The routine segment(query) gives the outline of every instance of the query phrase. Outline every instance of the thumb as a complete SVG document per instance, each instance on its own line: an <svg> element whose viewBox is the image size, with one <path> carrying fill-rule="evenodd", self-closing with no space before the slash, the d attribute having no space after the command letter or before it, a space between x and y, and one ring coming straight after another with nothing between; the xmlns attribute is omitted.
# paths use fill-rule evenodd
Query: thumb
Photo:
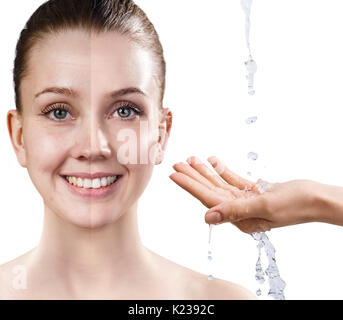
<svg viewBox="0 0 343 320"><path fill-rule="evenodd" d="M266 206L262 196L252 198L231 200L225 201L216 206L213 207L206 212L205 219L206 223L211 224L215 224L227 222L236 222L244 219L253 218L263 218L266 213Z"/></svg>

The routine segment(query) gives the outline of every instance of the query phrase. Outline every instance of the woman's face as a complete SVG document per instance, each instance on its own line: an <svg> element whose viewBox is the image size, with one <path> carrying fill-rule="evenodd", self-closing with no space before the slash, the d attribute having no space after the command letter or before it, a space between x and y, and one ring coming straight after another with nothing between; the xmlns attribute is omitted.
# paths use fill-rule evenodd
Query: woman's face
<svg viewBox="0 0 343 320"><path fill-rule="evenodd" d="M159 90L154 72L153 60L149 53L116 32L89 35L85 31L75 30L50 36L35 46L29 60L28 76L22 80L21 94L23 110L21 143L16 151L21 165L27 168L32 181L43 198L48 209L74 224L88 228L100 227L117 219L136 203L146 186L152 174L154 164L161 162L171 126L171 112L167 109L159 109ZM107 185L113 182L115 176L120 176L113 184ZM69 183L66 176L71 177Z"/></svg>

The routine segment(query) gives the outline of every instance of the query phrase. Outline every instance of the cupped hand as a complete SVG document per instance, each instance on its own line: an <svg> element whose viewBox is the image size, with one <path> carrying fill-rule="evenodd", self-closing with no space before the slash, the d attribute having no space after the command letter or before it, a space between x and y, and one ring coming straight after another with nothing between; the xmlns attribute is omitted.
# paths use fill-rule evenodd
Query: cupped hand
<svg viewBox="0 0 343 320"><path fill-rule="evenodd" d="M199 159L196 157L191 157L187 159L187 163L177 163L172 167L177 171L169 176L175 183L195 197L209 209L205 216L205 222L212 224L216 224L230 222L245 233L262 232L275 228L289 225L307 222L316 220L311 215L313 212L309 209L311 206L311 185L312 181L304 180L298 180L281 183L268 183L264 193L260 193L261 184L252 182L243 178L231 171L216 157L211 157L207 159L215 171L212 170Z"/></svg>

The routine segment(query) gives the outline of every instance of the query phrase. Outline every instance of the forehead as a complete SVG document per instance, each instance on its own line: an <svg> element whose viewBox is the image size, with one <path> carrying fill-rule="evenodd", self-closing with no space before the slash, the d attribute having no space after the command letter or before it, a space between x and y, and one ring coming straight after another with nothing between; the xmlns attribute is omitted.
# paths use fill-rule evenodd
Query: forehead
<svg viewBox="0 0 343 320"><path fill-rule="evenodd" d="M137 87L147 94L151 98L157 97L157 88L155 78L153 74L153 61L150 53L137 45L126 37L114 32L95 34L90 34L82 30L72 30L48 36L34 46L30 56L27 81L24 80L22 84L23 96L29 95L33 98L36 93L47 87L57 86L74 88L86 98L91 95L94 97L102 93L129 87Z"/></svg>

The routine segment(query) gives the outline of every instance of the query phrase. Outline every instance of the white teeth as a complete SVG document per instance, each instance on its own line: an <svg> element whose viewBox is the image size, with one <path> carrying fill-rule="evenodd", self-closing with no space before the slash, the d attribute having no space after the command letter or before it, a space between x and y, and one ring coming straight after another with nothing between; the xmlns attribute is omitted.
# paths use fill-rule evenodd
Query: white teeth
<svg viewBox="0 0 343 320"><path fill-rule="evenodd" d="M83 188L87 189L91 188L96 189L107 186L115 182L116 181L118 176L112 176L99 178L93 179L84 179L75 177L71 177L67 176L66 178L69 183L79 187L83 187Z"/></svg>
<svg viewBox="0 0 343 320"><path fill-rule="evenodd" d="M104 187L108 185L107 180L107 179L108 178L105 177L101 178L101 186Z"/></svg>
<svg viewBox="0 0 343 320"><path fill-rule="evenodd" d="M77 185L79 187L83 187L83 182L81 178L77 178L77 184L74 185Z"/></svg>
<svg viewBox="0 0 343 320"><path fill-rule="evenodd" d="M100 179L98 178L93 180L92 181L92 188L97 189L101 187Z"/></svg>
<svg viewBox="0 0 343 320"><path fill-rule="evenodd" d="M83 187L87 189L87 188L91 188L92 186L92 180L88 179L84 179L83 183Z"/></svg>

